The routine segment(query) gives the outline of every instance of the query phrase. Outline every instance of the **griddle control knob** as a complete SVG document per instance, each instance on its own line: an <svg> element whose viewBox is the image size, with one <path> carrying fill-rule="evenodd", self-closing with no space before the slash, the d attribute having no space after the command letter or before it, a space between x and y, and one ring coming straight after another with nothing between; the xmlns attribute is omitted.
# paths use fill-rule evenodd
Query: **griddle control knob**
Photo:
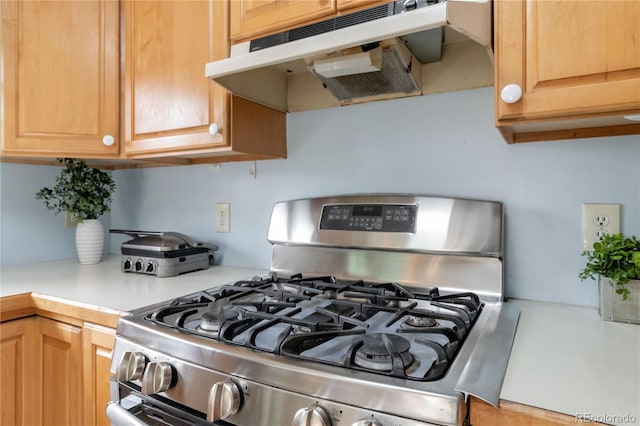
<svg viewBox="0 0 640 426"><path fill-rule="evenodd" d="M380 423L374 419L365 419L367 420L362 420L355 423L351 426L382 426L381 423Z"/></svg>
<svg viewBox="0 0 640 426"><path fill-rule="evenodd" d="M142 381L141 393L145 395L150 395L162 392L166 390L171 386L173 378L173 373L171 365L166 362L150 362L145 369Z"/></svg>
<svg viewBox="0 0 640 426"><path fill-rule="evenodd" d="M238 412L241 402L241 391L237 384L229 380L214 384L209 393L207 412L207 421L214 422L226 419Z"/></svg>
<svg viewBox="0 0 640 426"><path fill-rule="evenodd" d="M331 426L331 421L328 415L324 409L316 405L314 405L298 410L296 413L293 420L293 426Z"/></svg>
<svg viewBox="0 0 640 426"><path fill-rule="evenodd" d="M132 352L128 351L124 352L119 363L116 371L115 378L118 382L121 382L141 379L144 371L146 360L145 356L140 352Z"/></svg>
<svg viewBox="0 0 640 426"><path fill-rule="evenodd" d="M136 272L141 272L143 268L144 264L142 260L141 261L140 259L136 261L134 265L134 268Z"/></svg>

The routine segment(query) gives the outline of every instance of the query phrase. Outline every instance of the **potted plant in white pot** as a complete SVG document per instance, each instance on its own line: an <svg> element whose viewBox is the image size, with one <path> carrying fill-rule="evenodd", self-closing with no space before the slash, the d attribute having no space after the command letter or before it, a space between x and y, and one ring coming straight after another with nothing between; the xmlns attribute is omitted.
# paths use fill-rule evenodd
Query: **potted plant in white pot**
<svg viewBox="0 0 640 426"><path fill-rule="evenodd" d="M635 236L627 237L620 233L603 236L599 242L594 243L592 251L585 251L581 254L588 257L585 267L578 275L581 280L589 278L598 279L600 294L600 308L603 319L615 321L640 323L640 241Z"/></svg>
<svg viewBox="0 0 640 426"><path fill-rule="evenodd" d="M115 189L115 183L109 174L96 168L91 168L82 160L65 158L57 160L63 163L64 167L56 178L56 185L52 188L42 188L36 195L36 199L41 199L48 210L52 210L57 214L63 212L68 212L77 224L76 233L76 247L80 264L92 264L99 263L102 255L104 240L104 228L98 218L109 211L113 193Z"/></svg>

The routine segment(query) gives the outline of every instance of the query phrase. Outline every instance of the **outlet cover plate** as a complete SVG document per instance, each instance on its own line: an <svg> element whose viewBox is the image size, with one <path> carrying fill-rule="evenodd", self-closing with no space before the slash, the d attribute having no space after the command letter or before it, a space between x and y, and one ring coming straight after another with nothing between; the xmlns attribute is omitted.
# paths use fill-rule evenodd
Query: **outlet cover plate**
<svg viewBox="0 0 640 426"><path fill-rule="evenodd" d="M602 235L620 233L620 212L621 208L620 204L585 203L583 206L583 249L589 251L593 250L593 244L598 241Z"/></svg>
<svg viewBox="0 0 640 426"><path fill-rule="evenodd" d="M216 203L216 232L223 233L230 233L230 203Z"/></svg>

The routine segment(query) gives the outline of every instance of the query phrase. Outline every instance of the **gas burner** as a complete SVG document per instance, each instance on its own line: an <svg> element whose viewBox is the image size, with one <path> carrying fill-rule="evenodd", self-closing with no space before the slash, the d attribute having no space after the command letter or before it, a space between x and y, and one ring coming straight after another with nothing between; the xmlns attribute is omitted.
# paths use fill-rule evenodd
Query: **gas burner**
<svg viewBox="0 0 640 426"><path fill-rule="evenodd" d="M399 356L405 369L413 362L413 357L409 350L411 345L409 340L397 335L384 334L389 343L390 348L387 348L382 333L373 333L362 336L362 344L355 354L354 363L359 366L365 368L378 371L391 371L393 368L393 356Z"/></svg>
<svg viewBox="0 0 640 426"><path fill-rule="evenodd" d="M201 316L201 321L197 328L200 331L208 333L218 332L222 323L226 321L238 318L240 314L238 310L231 307L227 307L219 306L218 309L211 309L205 312Z"/></svg>
<svg viewBox="0 0 640 426"><path fill-rule="evenodd" d="M292 329L293 334L298 335L306 334L312 332L312 330L310 326L302 325L294 325Z"/></svg>
<svg viewBox="0 0 640 426"><path fill-rule="evenodd" d="M276 302L280 301L280 298L270 294L264 294L261 301L264 303L265 302Z"/></svg>
<svg viewBox="0 0 640 426"><path fill-rule="evenodd" d="M403 323L401 328L428 328L437 327L439 323L433 317L409 315Z"/></svg>

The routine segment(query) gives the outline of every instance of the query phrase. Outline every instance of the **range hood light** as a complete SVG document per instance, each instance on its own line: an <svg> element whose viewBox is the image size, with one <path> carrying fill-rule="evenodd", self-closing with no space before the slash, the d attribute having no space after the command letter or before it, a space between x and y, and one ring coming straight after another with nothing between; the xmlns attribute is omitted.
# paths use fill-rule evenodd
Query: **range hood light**
<svg viewBox="0 0 640 426"><path fill-rule="evenodd" d="M377 48L371 51L361 53L342 56L335 58L317 60L313 62L313 66L316 73L326 78L380 71L382 66L382 48Z"/></svg>

